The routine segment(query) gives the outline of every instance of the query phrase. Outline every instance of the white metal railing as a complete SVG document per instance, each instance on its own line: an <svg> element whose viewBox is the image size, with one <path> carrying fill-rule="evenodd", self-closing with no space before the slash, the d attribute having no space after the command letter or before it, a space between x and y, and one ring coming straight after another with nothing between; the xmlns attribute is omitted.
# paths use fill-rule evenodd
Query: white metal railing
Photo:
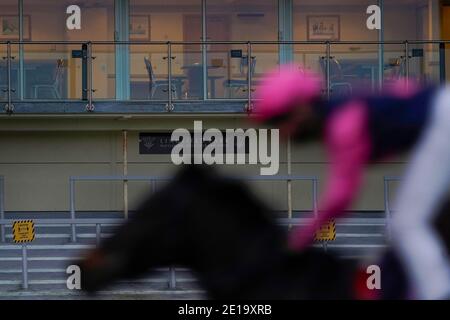
<svg viewBox="0 0 450 320"><path fill-rule="evenodd" d="M76 222L75 193L75 183L78 181L120 181L124 182L133 181L143 181L150 182L152 186L152 190L155 191L157 182L165 181L169 181L172 177L162 176L72 176L69 180L69 190L70 216L72 221ZM312 211L316 216L318 213L318 177L287 175L285 176L258 176L236 177L231 177L231 178L244 181L285 181L288 185L293 181L310 181L312 190ZM71 226L72 242L76 242L76 223L72 223ZM292 197L287 197L287 208L292 209ZM124 192L124 208L128 208L128 197ZM127 214L125 214L125 218L127 218Z"/></svg>
<svg viewBox="0 0 450 320"><path fill-rule="evenodd" d="M79 176L77 177L70 177L70 218L57 218L33 219L36 226L42 225L49 226L71 225L72 229L70 236L72 241L76 241L77 237L76 228L77 225L90 226L95 226L95 232L96 244L98 245L102 236L101 226L110 226L123 224L126 219L122 218L109 218L105 219L91 218L75 218L75 181L147 181L151 183L154 191L158 181L168 181L171 177L151 176ZM384 177L385 210L386 214L385 218L349 218L339 219L338 225L355 226L381 226L388 227L391 208L389 202L389 182L400 180L396 177ZM312 205L314 214L318 214L317 201L317 177L289 176L271 176L267 177L255 176L249 177L236 177L236 179L248 181L296 181L300 180L312 182L313 201ZM29 245L22 245L22 288L28 289L28 250L41 249L45 248L50 249L69 249L71 245ZM295 225L303 225L309 223L311 218L278 218L277 221L280 225L288 226ZM177 284L176 267L171 266L168 270L168 287L175 290ZM383 247L386 245L372 245L344 244L342 245L335 245L336 248L373 248ZM4 226L12 226L14 219L5 219L3 209L0 219L0 225L2 228L2 236L4 242ZM3 204L3 179L0 175L0 208L4 209ZM13 245L8 245L8 249L19 249L21 246Z"/></svg>

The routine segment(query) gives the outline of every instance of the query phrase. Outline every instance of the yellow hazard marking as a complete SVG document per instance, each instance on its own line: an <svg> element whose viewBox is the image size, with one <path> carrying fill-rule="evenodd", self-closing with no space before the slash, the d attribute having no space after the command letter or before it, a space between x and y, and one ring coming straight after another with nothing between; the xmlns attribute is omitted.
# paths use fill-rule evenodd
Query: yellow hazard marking
<svg viewBox="0 0 450 320"><path fill-rule="evenodd" d="M34 223L32 220L18 220L20 221L15 221L13 224L13 241L16 243L32 242L35 238Z"/></svg>
<svg viewBox="0 0 450 320"><path fill-rule="evenodd" d="M315 241L334 241L336 238L336 229L335 222L334 220L330 220L322 225L316 232L315 237Z"/></svg>

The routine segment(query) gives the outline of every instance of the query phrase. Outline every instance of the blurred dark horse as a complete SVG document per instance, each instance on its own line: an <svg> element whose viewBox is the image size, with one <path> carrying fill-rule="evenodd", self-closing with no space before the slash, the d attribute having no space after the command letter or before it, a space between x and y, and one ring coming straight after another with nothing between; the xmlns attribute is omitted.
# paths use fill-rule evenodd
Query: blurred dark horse
<svg viewBox="0 0 450 320"><path fill-rule="evenodd" d="M126 223L117 229L114 236L101 243L100 247L89 252L86 259L78 263L82 271L82 288L89 292L94 292L119 279L136 277L153 268L172 265L182 266L192 269L210 298L217 299L353 299L352 280L353 268L337 258L320 250L309 249L302 253L293 253L287 250L287 231L278 226L270 210L251 194L247 187L234 179L228 179L218 174L213 167L191 165L182 168L170 183L145 201Z"/></svg>

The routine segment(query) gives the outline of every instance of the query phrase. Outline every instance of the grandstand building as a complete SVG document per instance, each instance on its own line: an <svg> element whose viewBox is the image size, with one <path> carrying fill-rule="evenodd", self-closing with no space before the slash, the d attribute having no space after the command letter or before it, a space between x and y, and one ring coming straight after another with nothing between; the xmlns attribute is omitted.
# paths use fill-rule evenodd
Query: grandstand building
<svg viewBox="0 0 450 320"><path fill-rule="evenodd" d="M70 212L70 176L168 176L174 171L167 139L175 128L193 128L193 120L202 120L205 128L245 128L260 76L282 63L293 61L324 75L324 94L331 96L351 94L360 90L378 91L405 75L427 84L444 83L450 76L450 52L444 40L450 38L450 2L435 0L76 0L1 0L0 6L0 76L0 176L4 177L4 212ZM149 181L79 181L74 185L76 210L102 212L132 210L142 194L151 189ZM281 146L279 175L317 177L320 191L327 166L322 148L315 143L298 149L293 142L291 148ZM353 209L357 211L383 211L386 197L384 177L401 175L405 158L392 158L381 162L370 170L365 188ZM251 182L277 210L286 211L289 206L285 181ZM312 209L313 190L311 180L293 181L292 211ZM81 9L81 29L69 30L66 24L68 18L67 7L74 4ZM381 29L369 29L367 7L377 5L380 9ZM259 165L226 167L246 175L259 175Z"/></svg>

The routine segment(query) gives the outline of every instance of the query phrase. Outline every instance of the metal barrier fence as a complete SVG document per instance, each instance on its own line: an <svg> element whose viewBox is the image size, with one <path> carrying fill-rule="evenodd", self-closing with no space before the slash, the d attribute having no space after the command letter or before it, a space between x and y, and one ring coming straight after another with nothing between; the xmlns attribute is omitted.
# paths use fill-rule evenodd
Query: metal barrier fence
<svg viewBox="0 0 450 320"><path fill-rule="evenodd" d="M100 225L119 225L123 223L124 219L63 219L57 218L59 219L33 219L35 226L44 225L59 225L63 224L72 225L96 225L96 242L98 246L101 236L101 232ZM20 245L11 245L7 247L14 248L22 248L22 287L27 290L28 286L28 248L26 244ZM0 226L12 226L15 220L2 218L0 221ZM175 282L169 284L171 285L175 285ZM49 246L50 249L55 246ZM32 248L35 246L31 246Z"/></svg>
<svg viewBox="0 0 450 320"><path fill-rule="evenodd" d="M70 193L69 197L70 205L70 216L72 221L76 221L75 212L76 214L75 203L75 183L78 181L120 181L124 182L133 181L143 181L150 182L152 186L152 190L155 191L157 182L165 181L169 181L172 177L158 176L72 176L69 180L70 188L69 186ZM294 176L288 175L290 176L260 176L238 177L230 177L233 179L245 181L286 181L287 185L294 181L310 181L312 189L312 210L315 216L318 214L318 177ZM72 242L77 242L76 229L76 223L71 223L71 236ZM287 197L287 203L288 213L292 208L292 197ZM128 198L126 194L124 194L124 208L128 206ZM124 218L128 218L126 214Z"/></svg>
<svg viewBox="0 0 450 320"><path fill-rule="evenodd" d="M4 189L4 177L2 176L0 176L0 220L6 219L5 218L4 213L5 215L5 208L4 203L5 199L4 194L5 190ZM1 235L0 236L0 240L1 242L5 242L5 228L3 224L0 224L0 231Z"/></svg>
<svg viewBox="0 0 450 320"><path fill-rule="evenodd" d="M376 73L378 75L379 87L382 87L384 75L384 65L383 58L384 46L398 45L402 47L400 59L405 63L402 72L407 85L410 74L410 61L413 57L410 53L413 45L438 45L439 65L439 82L445 82L445 46L450 40L406 40L402 41L142 41L138 42L128 41L29 41L0 41L0 45L6 45L6 56L2 57L6 60L7 74L6 88L7 102L4 110L9 113L14 113L12 95L16 90L11 83L11 76L12 62L16 57L12 55L12 46L19 46L19 60L23 61L23 45L79 45L87 49L83 50L82 58L86 61L86 87L82 89L87 101L86 112L91 112L95 110L93 102L94 98L95 86L93 74L93 66L95 57L93 53L93 46L115 45L115 47L122 46L166 46L164 59L166 64L167 72L166 76L168 84L165 92L167 92L166 107L167 113L174 110L174 100L172 87L175 83L172 64L175 57L173 53L173 46L197 45L201 46L203 83L202 100L218 100L208 98L206 84L207 80L203 77L207 74L206 56L208 47L216 45L237 45L245 47L246 55L246 88L242 90L247 94L246 99L226 99L246 102L244 111L251 111L253 103L253 94L255 83L253 71L255 47L263 45L290 46L325 46L324 54L321 58L325 63L324 69L325 77L325 94L329 98L332 91L331 74L331 62L333 58L333 48L343 45L372 45L377 46L376 50L379 57ZM19 68L23 68L22 62Z"/></svg>
<svg viewBox="0 0 450 320"><path fill-rule="evenodd" d="M75 177L70 177L70 210L71 219L34 219L35 225L68 225L72 226L71 239L75 243L77 240L76 225L89 226L95 226L95 234L96 244L99 245L102 235L101 227L107 225L112 226L121 224L125 222L125 218L114 219L80 218L75 218L75 185L76 181L147 181L151 183L153 192L155 190L157 181L168 181L171 177L151 176L79 176ZM355 218L339 219L339 225L356 226L384 226L389 234L390 230L389 226L392 210L389 199L390 191L390 182L395 181L401 181L399 177L384 176L384 196L385 218ZM317 178L313 177L293 176L270 176L266 177L256 176L251 177L236 177L236 179L250 181L300 181L312 181L313 201L312 205L314 214L318 214L317 199ZM22 248L22 288L28 289L28 250L33 249L38 249L43 246L12 245L8 245L8 248ZM0 206L1 212L0 225L2 228L2 241L4 242L5 235L4 230L5 226L10 226L14 223L14 219L5 219L4 214L4 179L0 175ZM279 225L290 226L307 224L311 218L289 218L277 218ZM177 285L176 267L169 267L168 272L168 285L170 289L176 289ZM56 249L60 247L63 248L67 245L55 246L51 245L46 247Z"/></svg>
<svg viewBox="0 0 450 320"><path fill-rule="evenodd" d="M107 225L111 226L124 224L123 223L127 220L123 218L115 219L96 219L90 218L66 219L59 218L55 219L35 219L33 220L36 226L43 225L72 225L95 226L96 240L97 245L99 244L101 237L101 225ZM22 255L21 259L22 265L22 289L28 289L28 250L41 249L57 249L70 247L70 245L40 245L14 245L8 245L8 249L22 249ZM350 218L346 219L340 219L339 223L342 225L359 226L386 226L386 221L382 218ZM279 218L277 220L279 224L283 226L294 225L303 225L308 223L311 218ZM176 267L169 267L168 271L168 285L170 289L176 289L177 287ZM12 226L15 220L11 219L0 219L0 225L7 226ZM93 246L85 245L82 248L90 248ZM356 244L354 247L358 247Z"/></svg>
<svg viewBox="0 0 450 320"><path fill-rule="evenodd" d="M391 237L391 231L390 224L392 216L392 211L393 211L390 204L390 186L391 182L396 182L401 181L401 178L396 176L384 176L384 208L385 212L386 222L387 233L389 238Z"/></svg>

